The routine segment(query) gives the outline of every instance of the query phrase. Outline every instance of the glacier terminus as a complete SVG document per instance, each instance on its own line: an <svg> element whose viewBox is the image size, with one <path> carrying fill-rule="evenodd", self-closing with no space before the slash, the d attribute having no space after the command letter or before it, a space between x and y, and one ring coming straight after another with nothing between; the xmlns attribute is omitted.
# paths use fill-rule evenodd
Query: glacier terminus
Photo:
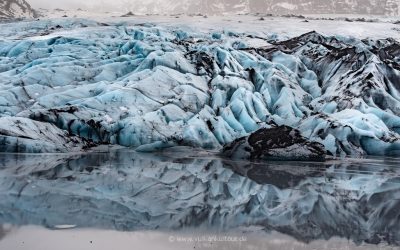
<svg viewBox="0 0 400 250"><path fill-rule="evenodd" d="M248 136L260 129L275 129L287 125L308 143L318 143L318 148L330 156L398 155L400 147L400 88L399 77L400 43L390 38L359 38L341 35L325 35L315 31L293 36L282 36L269 32L260 33L222 29L203 28L198 30L186 25L166 25L161 23L118 21L104 22L74 18L20 22L11 28L1 23L0 58L0 149L4 152L60 152L89 150L94 146L104 144L132 147L140 151L153 151L174 146L189 146L219 151L237 139ZM279 143L274 148L285 150Z"/></svg>
<svg viewBox="0 0 400 250"><path fill-rule="evenodd" d="M352 0L207 0L91 1L8 0L0 2L0 250L47 250L94 249L103 250L272 249L310 249L393 250L400 246L400 24L398 1Z"/></svg>

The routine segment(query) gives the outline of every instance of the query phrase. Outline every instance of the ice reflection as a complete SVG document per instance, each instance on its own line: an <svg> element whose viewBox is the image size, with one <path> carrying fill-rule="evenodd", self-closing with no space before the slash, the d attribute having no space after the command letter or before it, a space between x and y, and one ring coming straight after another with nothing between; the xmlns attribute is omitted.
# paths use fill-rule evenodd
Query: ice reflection
<svg viewBox="0 0 400 250"><path fill-rule="evenodd" d="M177 230L186 229L227 231L239 227L257 226L267 233L275 231L291 236L305 243L336 237L350 239L357 244L365 243L376 244L384 243L396 246L400 244L400 197L399 160L393 158L331 161L326 163L276 162L262 163L235 162L219 158L211 153L180 148L156 154L144 154L123 150L109 152L75 155L0 155L0 224L25 225L38 225L53 229L65 225L73 225L77 228L89 228L125 231L154 230Z"/></svg>

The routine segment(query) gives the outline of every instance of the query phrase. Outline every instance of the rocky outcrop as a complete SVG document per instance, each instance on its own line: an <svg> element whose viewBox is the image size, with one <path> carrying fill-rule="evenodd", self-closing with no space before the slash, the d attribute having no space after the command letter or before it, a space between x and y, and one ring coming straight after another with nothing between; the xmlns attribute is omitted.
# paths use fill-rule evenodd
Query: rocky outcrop
<svg viewBox="0 0 400 250"><path fill-rule="evenodd" d="M321 161L325 160L326 152L323 145L319 143L309 141L301 135L299 131L286 126L277 126L279 127L263 128L246 137L240 138L225 146L222 152L224 156L235 159L260 160L312 160Z"/></svg>

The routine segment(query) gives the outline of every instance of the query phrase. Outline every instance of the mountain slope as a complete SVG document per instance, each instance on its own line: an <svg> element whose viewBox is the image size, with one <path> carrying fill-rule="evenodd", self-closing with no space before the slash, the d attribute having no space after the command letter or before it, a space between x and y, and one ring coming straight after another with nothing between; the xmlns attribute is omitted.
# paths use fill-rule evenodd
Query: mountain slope
<svg viewBox="0 0 400 250"><path fill-rule="evenodd" d="M113 7L124 11L129 10L138 13L197 13L210 14L233 13L274 13L283 14L287 13L308 14L364 14L387 15L398 15L399 11L399 0L339 0L335 1L325 0L206 0L202 1L194 0L182 0L178 1L172 0L160 0L140 1L136 0L134 1L122 1L118 7L118 3L113 3ZM99 4L97 3L92 6L97 8ZM105 1L99 5L104 5Z"/></svg>
<svg viewBox="0 0 400 250"><path fill-rule="evenodd" d="M251 0L249 3L251 11L266 12L288 12L293 13L316 14L365 14L388 15L398 15L399 1L397 0L382 0L378 1L372 0L338 0L334 1L328 0L288 0L284 1L280 0Z"/></svg>
<svg viewBox="0 0 400 250"><path fill-rule="evenodd" d="M9 19L10 18L24 18L22 17L31 18L36 17L36 13L34 9L24 0L1 0L0 3L0 19L3 18Z"/></svg>

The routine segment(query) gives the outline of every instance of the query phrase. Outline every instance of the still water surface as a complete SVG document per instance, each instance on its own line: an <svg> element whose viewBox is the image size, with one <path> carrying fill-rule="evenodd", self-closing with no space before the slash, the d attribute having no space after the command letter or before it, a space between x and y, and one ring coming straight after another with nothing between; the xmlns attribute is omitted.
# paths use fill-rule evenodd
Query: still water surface
<svg viewBox="0 0 400 250"><path fill-rule="evenodd" d="M266 249L400 249L400 159L394 158L349 159L329 161L325 163L299 162L273 162L261 163L232 161L220 158L212 153L183 148L175 148L163 153L144 154L126 150L114 150L109 152L72 155L45 154L39 155L0 154L0 250L18 249L40 250L53 249Z"/></svg>

